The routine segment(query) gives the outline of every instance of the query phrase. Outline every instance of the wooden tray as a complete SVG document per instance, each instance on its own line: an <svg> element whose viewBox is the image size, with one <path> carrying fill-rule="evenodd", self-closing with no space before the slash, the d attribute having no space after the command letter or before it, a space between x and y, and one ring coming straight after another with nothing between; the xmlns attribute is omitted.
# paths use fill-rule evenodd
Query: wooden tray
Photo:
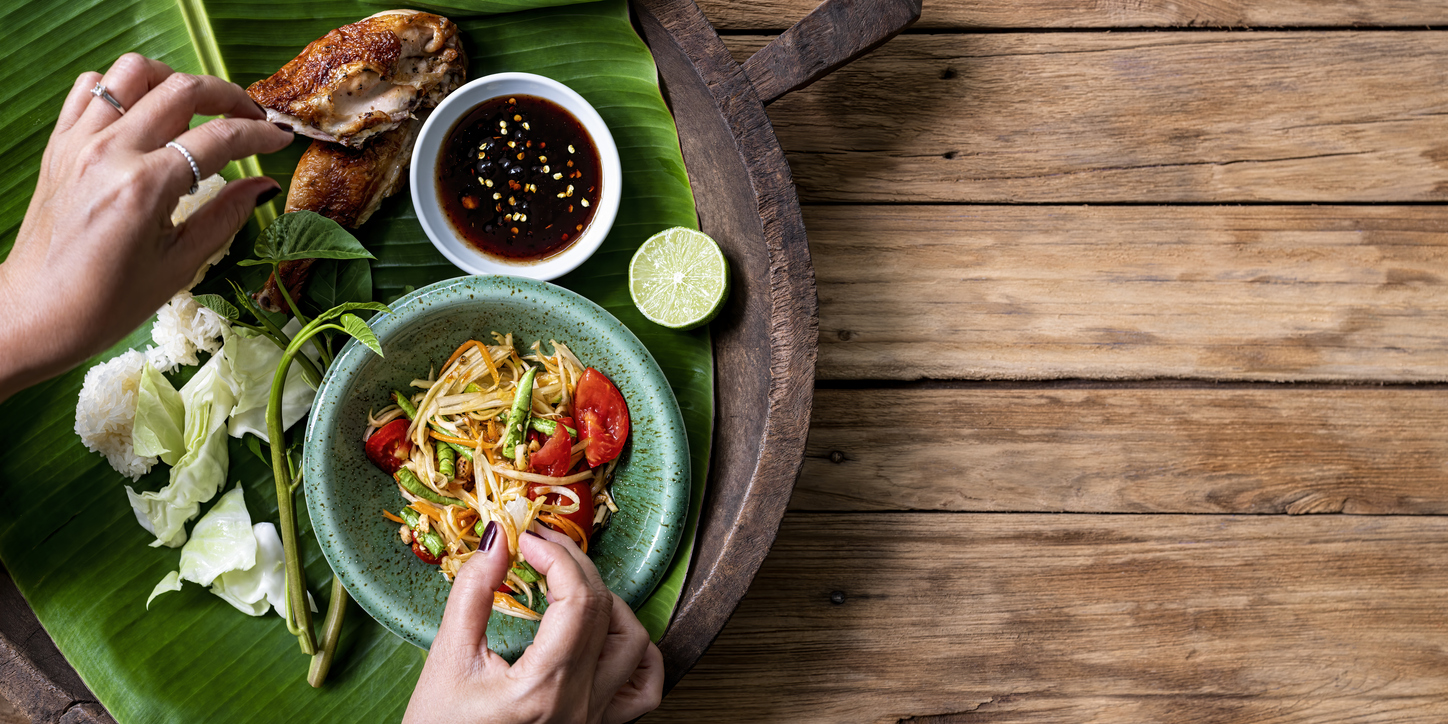
<svg viewBox="0 0 1448 724"><path fill-rule="evenodd" d="M818 331L817 302L806 234L788 165L763 106L814 81L891 38L920 17L921 0L828 0L745 62L737 64L693 0L631 0L636 19L654 57L667 101L674 113L702 230L719 241L731 263L733 286L729 303L713 326L716 361L716 413L710 477L689 573L672 621L660 643L670 688L694 665L728 620L771 547L801 465L811 409ZM35 722L96 723L112 721L56 648L6 573L0 570L0 692Z"/></svg>

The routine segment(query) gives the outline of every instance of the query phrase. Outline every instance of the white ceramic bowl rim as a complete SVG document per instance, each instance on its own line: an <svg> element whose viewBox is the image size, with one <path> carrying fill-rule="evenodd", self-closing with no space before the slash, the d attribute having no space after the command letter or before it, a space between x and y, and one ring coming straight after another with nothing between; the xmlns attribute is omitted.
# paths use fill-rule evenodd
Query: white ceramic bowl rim
<svg viewBox="0 0 1448 724"><path fill-rule="evenodd" d="M615 142L601 116L583 97L564 84L541 75L517 72L488 75L466 83L442 101L424 123L415 144L409 178L413 203L417 218L434 246L456 266L471 274L505 274L545 280L554 279L578 267L597 250L613 225L621 198L621 166ZM510 94L527 95L544 98L560 105L580 122L593 141L598 153L601 169L600 199L593 218L580 237L562 251L539 261L512 261L485 254L471 246L457 234L442 209L437 192L435 170L442 144L455 123L478 105L492 98Z"/></svg>

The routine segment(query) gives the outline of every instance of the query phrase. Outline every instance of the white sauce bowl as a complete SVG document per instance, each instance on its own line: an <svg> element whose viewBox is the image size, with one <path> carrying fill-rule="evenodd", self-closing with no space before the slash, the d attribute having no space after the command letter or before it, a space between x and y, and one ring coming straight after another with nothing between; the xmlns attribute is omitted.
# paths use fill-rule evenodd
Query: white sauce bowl
<svg viewBox="0 0 1448 724"><path fill-rule="evenodd" d="M469 82L448 95L432 112L423 125L415 144L410 173L411 194L417 218L433 244L457 267L472 274L501 274L551 280L572 271L593 255L612 227L621 198L621 166L616 145L606 125L594 108L577 93L563 84L546 77L528 73L511 72L489 75ZM589 135L597 151L601 169L600 197L593 218L577 238L563 250L540 260L520 261L489 255L472 246L458 234L446 216L438 196L436 167L449 132L457 121L487 100L508 95L528 95L553 101L574 116Z"/></svg>

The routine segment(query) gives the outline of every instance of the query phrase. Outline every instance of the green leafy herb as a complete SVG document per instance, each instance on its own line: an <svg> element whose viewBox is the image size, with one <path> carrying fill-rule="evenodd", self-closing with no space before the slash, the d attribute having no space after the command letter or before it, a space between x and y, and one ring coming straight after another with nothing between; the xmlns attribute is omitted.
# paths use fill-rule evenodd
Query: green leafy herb
<svg viewBox="0 0 1448 724"><path fill-rule="evenodd" d="M323 310L348 302L362 302L371 301L373 297L372 286L373 282L370 263L366 259L336 260L319 260L313 265L310 283L306 287L303 297L312 309Z"/></svg>
<svg viewBox="0 0 1448 724"><path fill-rule="evenodd" d="M365 322L355 315L351 314L343 314L340 321L347 333L369 348L379 356L384 356L378 339L375 334Z"/></svg>
<svg viewBox="0 0 1448 724"><path fill-rule="evenodd" d="M223 297L216 294L202 294L194 296L194 300L199 304L215 312L225 318L234 321L240 319L241 315L240 311Z"/></svg>
<svg viewBox="0 0 1448 724"><path fill-rule="evenodd" d="M238 264L245 266L311 259L371 259L375 258L349 232L336 222L312 211L299 211L281 215L261 233L253 250L257 258L243 260Z"/></svg>
<svg viewBox="0 0 1448 724"><path fill-rule="evenodd" d="M359 310L368 310L382 312L391 312L391 308L386 305L375 302L348 302L334 307L317 315L314 321L324 322L343 315L348 312Z"/></svg>

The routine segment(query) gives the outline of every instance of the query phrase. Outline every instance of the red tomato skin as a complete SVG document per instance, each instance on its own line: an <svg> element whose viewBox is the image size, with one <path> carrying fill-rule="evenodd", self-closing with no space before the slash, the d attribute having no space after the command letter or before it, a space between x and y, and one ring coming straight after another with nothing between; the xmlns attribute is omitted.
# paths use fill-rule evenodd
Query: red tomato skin
<svg viewBox="0 0 1448 724"><path fill-rule="evenodd" d="M561 517L567 519L575 524L591 538L593 531L594 508L592 498L591 481L587 480L565 486L578 495L580 502L579 510L572 513L559 515ZM536 499L538 484L530 484L529 498ZM555 504L563 497L550 492L548 503Z"/></svg>
<svg viewBox="0 0 1448 724"><path fill-rule="evenodd" d="M431 565L439 565L441 561L439 557L434 557L429 551L415 540L411 545L411 547L414 553L420 560Z"/></svg>
<svg viewBox="0 0 1448 724"><path fill-rule="evenodd" d="M389 474L395 474L410 455L411 443L405 438L410 422L405 419L398 419L390 422L374 432L365 444L365 453L372 463Z"/></svg>
<svg viewBox="0 0 1448 724"><path fill-rule="evenodd" d="M554 477L562 477L567 475L571 456L572 438L561 424L539 450L529 457L529 464L533 472Z"/></svg>
<svg viewBox="0 0 1448 724"><path fill-rule="evenodd" d="M602 373L591 367L585 370L576 387L574 404L580 435L590 441L584 454L591 468L613 461L621 452L629 434L630 418L625 399L615 385Z"/></svg>

